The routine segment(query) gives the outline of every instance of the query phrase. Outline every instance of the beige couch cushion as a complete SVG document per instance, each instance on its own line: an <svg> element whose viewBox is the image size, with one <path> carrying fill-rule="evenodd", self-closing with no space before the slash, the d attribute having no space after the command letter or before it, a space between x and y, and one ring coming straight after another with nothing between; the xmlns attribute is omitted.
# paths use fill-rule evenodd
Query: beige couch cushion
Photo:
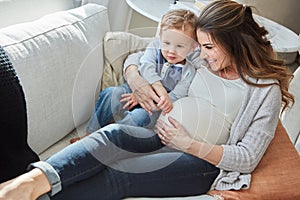
<svg viewBox="0 0 300 200"><path fill-rule="evenodd" d="M105 62L102 79L101 89L111 86L115 86L124 83L123 74L123 65L124 61L129 54L140 51L144 50L149 42L153 39L151 38L143 38L136 35L130 33L120 32L109 32L105 35L104 42L104 50Z"/></svg>

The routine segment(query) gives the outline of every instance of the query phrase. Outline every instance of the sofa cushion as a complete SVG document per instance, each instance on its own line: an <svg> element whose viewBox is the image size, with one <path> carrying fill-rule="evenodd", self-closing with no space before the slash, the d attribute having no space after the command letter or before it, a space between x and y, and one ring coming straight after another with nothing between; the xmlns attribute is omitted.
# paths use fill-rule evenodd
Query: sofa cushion
<svg viewBox="0 0 300 200"><path fill-rule="evenodd" d="M88 4L84 6L71 10L54 13L47 15L35 21L15 25L0 29L0 43L11 58L23 86L27 103L29 130L29 143L34 150L39 153L66 135L77 126L86 121L92 112L99 80L102 74L103 55L102 48L102 40L109 27L106 8L102 6L94 4Z"/></svg>
<svg viewBox="0 0 300 200"><path fill-rule="evenodd" d="M149 38L140 37L136 35L130 33L122 32L109 32L105 35L104 42L104 51L105 61L102 79L101 89L107 88L106 87L119 85L124 82L123 75L123 65L124 61L129 54L140 51L144 50L149 42L153 39Z"/></svg>
<svg viewBox="0 0 300 200"><path fill-rule="evenodd" d="M291 200L300 199L300 192L299 188L300 184L300 157L297 152L295 148L291 142L288 136L286 131L280 121L276 130L275 136L272 141L265 154L259 164L255 170L252 174L252 178L250 188L246 190L234 191L213 191L213 193L224 197L224 199L239 200L251 199L270 200L278 199Z"/></svg>

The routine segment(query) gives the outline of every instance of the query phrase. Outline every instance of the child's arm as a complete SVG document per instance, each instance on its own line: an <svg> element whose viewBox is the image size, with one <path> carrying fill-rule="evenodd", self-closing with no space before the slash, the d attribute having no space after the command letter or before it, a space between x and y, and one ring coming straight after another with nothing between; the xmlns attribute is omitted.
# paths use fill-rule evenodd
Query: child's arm
<svg viewBox="0 0 300 200"><path fill-rule="evenodd" d="M156 111L160 109L157 107L155 102L159 102L159 98L154 90L147 80L144 79L140 74L138 70L139 61L140 57L143 53L143 52L140 53L136 53L129 55L124 64L124 77L127 81L128 84L132 90L135 97L135 98L141 106L142 107L151 115L152 115L152 111Z"/></svg>
<svg viewBox="0 0 300 200"><path fill-rule="evenodd" d="M168 113L172 110L173 106L173 105L166 90L163 86L161 82L159 81L158 81L151 85L157 94L160 98L160 99L157 105L162 111L163 116L164 115Z"/></svg>

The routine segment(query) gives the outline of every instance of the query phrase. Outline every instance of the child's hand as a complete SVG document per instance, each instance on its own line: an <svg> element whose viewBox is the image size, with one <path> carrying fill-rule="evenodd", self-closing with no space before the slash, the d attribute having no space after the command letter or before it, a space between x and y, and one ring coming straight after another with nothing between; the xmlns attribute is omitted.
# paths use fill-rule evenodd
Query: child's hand
<svg viewBox="0 0 300 200"><path fill-rule="evenodd" d="M165 96L164 94L163 96L161 96L159 103L156 105L162 110L162 114L164 115L168 113L173 109L173 105L168 95Z"/></svg>
<svg viewBox="0 0 300 200"><path fill-rule="evenodd" d="M123 109L129 108L127 109L130 110L135 106L138 104L138 103L134 95L132 94L134 93L129 93L127 94L123 94L121 97L120 101L121 103L125 102L125 106L124 104Z"/></svg>
<svg viewBox="0 0 300 200"><path fill-rule="evenodd" d="M152 86L160 98L160 99L157 105L162 111L163 116L164 115L168 113L172 110L173 106L173 105L169 97L167 92L163 86L162 86L161 82L157 82L152 85Z"/></svg>

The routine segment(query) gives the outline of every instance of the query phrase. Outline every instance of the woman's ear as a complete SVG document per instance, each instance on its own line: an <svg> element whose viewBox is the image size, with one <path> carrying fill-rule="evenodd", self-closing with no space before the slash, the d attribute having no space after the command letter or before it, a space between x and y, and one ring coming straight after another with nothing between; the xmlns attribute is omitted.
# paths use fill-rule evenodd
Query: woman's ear
<svg viewBox="0 0 300 200"><path fill-rule="evenodd" d="M196 41L193 41L192 47L192 51L194 51L199 45L200 44Z"/></svg>

